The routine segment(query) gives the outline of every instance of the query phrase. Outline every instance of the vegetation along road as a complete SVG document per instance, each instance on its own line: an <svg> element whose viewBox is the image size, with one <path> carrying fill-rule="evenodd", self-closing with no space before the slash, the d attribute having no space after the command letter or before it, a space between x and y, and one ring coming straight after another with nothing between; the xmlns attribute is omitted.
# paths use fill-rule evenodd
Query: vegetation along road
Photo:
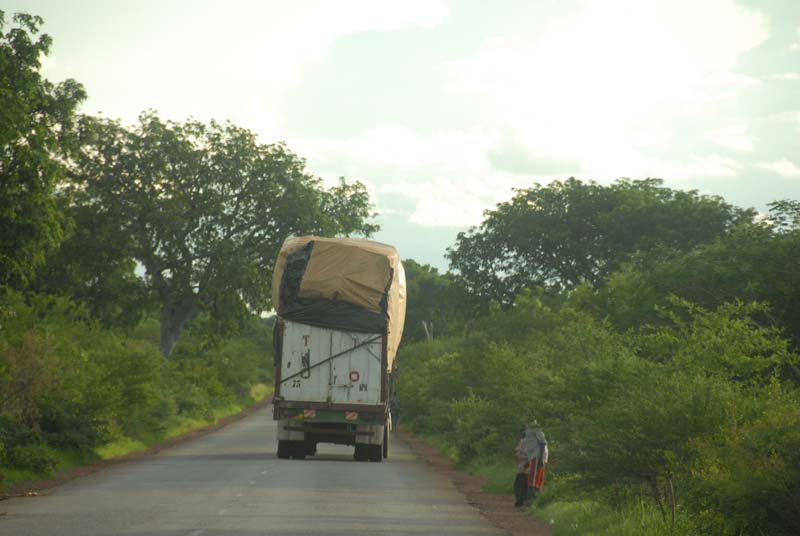
<svg viewBox="0 0 800 536"><path fill-rule="evenodd" d="M800 43L797 3L720 0L701 10L687 2L585 2L525 2L492 15L487 2L386 2L406 10L435 10L451 20L413 32L398 12L355 2L320 2L329 9L295 9L281 1L231 9L115 2L113 8L92 11L93 2L21 1L0 11L0 496L89 464L148 448L251 407L270 393L283 348L278 316L289 320L274 268L287 237L372 238L396 247L406 278L405 323L388 324L390 285L367 285L366 333L379 333L399 339L388 399L414 448L424 439L463 477L434 473L398 438L387 463L355 463L350 448L321 445L318 457L303 461L276 459L276 424L265 409L192 442L82 477L37 496L0 501L0 535L399 534L497 534L489 519L533 522L557 536L797 536L800 532L800 82L796 59ZM525 510L511 508L520 428L535 421L546 431L550 455L543 490ZM571 4L593 4L585 24L557 22ZM432 95L412 67L442 79L446 92ZM293 38L264 40L266 20ZM584 61L601 85L575 82ZM655 79L629 67L636 57L659 72ZM693 75L682 81L662 73L664 64ZM313 52L314 61L290 59L293 48ZM491 87L499 107L476 101ZM389 28L411 40L408 49L387 35ZM623 21L624 31L611 31L596 21ZM52 22L21 11L34 3ZM181 65L153 67L144 54ZM219 39L217 28L234 30L237 38ZM328 298L348 305L335 284ZM349 73L341 60L350 53L357 59ZM369 393L378 383L359 381L359 392ZM462 98L452 92L455 78L464 81ZM101 74L81 83L86 66ZM387 388L373 406L379 419ZM646 108L664 112L664 118L641 115ZM513 33L492 33L502 21ZM249 33L259 44L242 47Z"/></svg>
<svg viewBox="0 0 800 536"><path fill-rule="evenodd" d="M275 424L267 408L216 432L148 458L114 466L85 478L78 479L36 497L15 498L0 503L0 535L184 535L333 534L425 534L494 535L503 533L480 515L450 483L412 455L406 444L395 437L390 458L384 463L354 462L351 448L321 444L317 456L303 460L278 460L275 455Z"/></svg>

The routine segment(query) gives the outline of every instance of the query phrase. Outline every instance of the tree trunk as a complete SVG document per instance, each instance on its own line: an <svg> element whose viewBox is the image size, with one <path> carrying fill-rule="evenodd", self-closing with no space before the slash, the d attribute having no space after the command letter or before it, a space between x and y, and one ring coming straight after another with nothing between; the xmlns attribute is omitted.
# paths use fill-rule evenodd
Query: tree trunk
<svg viewBox="0 0 800 536"><path fill-rule="evenodd" d="M177 300L170 300L164 303L161 314L160 331L160 352L166 359L170 356L176 344L187 321L193 319L199 311L193 294L189 294Z"/></svg>
<svg viewBox="0 0 800 536"><path fill-rule="evenodd" d="M670 495L671 519L673 530L675 525L677 501L672 475L668 475L668 480Z"/></svg>
<svg viewBox="0 0 800 536"><path fill-rule="evenodd" d="M663 522L666 523L666 513L665 508L663 503L661 490L658 481L658 476L649 479L649 483L651 488L652 494L660 510L662 517Z"/></svg>

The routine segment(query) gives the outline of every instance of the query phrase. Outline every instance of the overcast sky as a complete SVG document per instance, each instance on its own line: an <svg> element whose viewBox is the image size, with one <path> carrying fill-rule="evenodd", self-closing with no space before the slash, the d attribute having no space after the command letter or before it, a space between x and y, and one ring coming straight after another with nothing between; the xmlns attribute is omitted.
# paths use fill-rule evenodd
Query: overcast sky
<svg viewBox="0 0 800 536"><path fill-rule="evenodd" d="M445 251L461 230L480 223L482 211L510 198L513 189L573 176L607 183L618 177L661 177L672 187L720 195L735 204L765 210L768 202L782 198L800 199L800 0L537 0L267 1L157 0L153 1L75 0L1 0L6 14L23 11L42 16L54 44L43 71L52 82L72 77L84 84L90 96L81 111L134 122L141 111L152 108L168 119L228 120L257 132L264 144L282 140L308 161L310 171L329 180L342 175L363 181L371 189L383 229L375 238L396 245L403 256L446 269Z"/></svg>

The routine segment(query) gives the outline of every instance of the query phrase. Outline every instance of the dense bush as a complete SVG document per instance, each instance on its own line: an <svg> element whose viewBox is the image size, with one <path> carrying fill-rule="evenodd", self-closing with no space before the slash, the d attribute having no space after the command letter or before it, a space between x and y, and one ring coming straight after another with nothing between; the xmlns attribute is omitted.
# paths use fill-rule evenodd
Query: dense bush
<svg viewBox="0 0 800 536"><path fill-rule="evenodd" d="M66 298L5 290L0 301L0 467L23 469L42 475L49 473L56 465L55 451L74 452L83 457L91 457L97 447L122 438L149 437L163 433L176 418L213 420L215 411L248 401L251 386L267 379L271 369L271 329L264 320L256 319L246 322L240 336L221 341L204 337L202 317L173 359L167 362L159 353L157 337L153 339L153 321L147 320L129 334L107 329L88 316L83 308Z"/></svg>
<svg viewBox="0 0 800 536"><path fill-rule="evenodd" d="M696 438L692 444L697 456L693 462L689 506L697 517L699 526L707 532L718 534L751 534L792 535L800 533L800 397L796 389L783 386L774 380L766 389L751 393L727 408L725 422L713 434Z"/></svg>
<svg viewBox="0 0 800 536"><path fill-rule="evenodd" d="M468 338L453 338L409 345L402 349L399 388L406 419L418 432L443 435L462 462L505 460L509 468L519 425L535 418L546 427L552 451L551 478L563 483L559 489L573 497L592 497L622 508L630 499L648 500L662 513L664 524L699 533L724 534L755 533L754 527L771 527L764 534L789 534L797 526L798 470L800 404L792 385L792 371L799 361L779 332L754 321L766 310L763 304L728 303L710 311L675 298L662 310L660 323L620 334L608 323L576 307L574 301L556 310L543 305L533 292L525 292L509 310L492 309Z"/></svg>

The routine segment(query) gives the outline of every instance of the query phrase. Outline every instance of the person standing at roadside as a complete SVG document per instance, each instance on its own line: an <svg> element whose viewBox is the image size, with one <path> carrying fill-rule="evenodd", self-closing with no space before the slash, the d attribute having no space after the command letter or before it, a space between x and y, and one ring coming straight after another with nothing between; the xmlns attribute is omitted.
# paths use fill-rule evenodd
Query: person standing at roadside
<svg viewBox="0 0 800 536"><path fill-rule="evenodd" d="M543 488L544 476L546 466L549 456L549 452L545 435L543 431L535 420L531 425L525 427L521 443L523 443L529 464L527 469L526 492L526 498L528 502L532 501Z"/></svg>
<svg viewBox="0 0 800 536"><path fill-rule="evenodd" d="M526 448L525 440L526 428L522 428L520 432L520 439L516 447L515 452L517 464L517 469L514 483L515 505L517 507L523 506L527 498L527 486L529 465L529 460Z"/></svg>

